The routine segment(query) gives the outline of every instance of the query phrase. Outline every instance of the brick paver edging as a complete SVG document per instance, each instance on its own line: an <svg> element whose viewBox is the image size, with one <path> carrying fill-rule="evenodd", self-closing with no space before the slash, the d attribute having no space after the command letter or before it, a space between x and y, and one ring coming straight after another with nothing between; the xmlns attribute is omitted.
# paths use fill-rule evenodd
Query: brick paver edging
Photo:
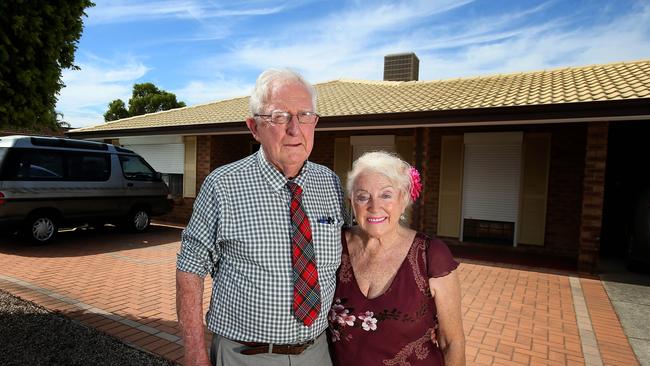
<svg viewBox="0 0 650 366"><path fill-rule="evenodd" d="M603 366L603 363L597 341L593 329L589 313L580 282L578 278L572 276L569 277L573 298L574 306L580 337L585 363L586 366Z"/></svg>
<svg viewBox="0 0 650 366"><path fill-rule="evenodd" d="M618 318L617 314L604 288L602 281L590 279L582 278L581 283L593 328L604 365L615 365L638 366L639 363Z"/></svg>

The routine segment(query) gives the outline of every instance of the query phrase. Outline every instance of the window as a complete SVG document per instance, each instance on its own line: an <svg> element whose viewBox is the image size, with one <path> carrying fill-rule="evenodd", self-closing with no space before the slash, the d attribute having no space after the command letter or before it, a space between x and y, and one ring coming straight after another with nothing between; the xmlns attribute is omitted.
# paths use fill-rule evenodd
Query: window
<svg viewBox="0 0 650 366"><path fill-rule="evenodd" d="M155 172L140 156L134 156L120 155L120 161L125 178L130 180L151 181L155 180Z"/></svg>
<svg viewBox="0 0 650 366"><path fill-rule="evenodd" d="M170 174L162 173L162 180L165 182L169 189L169 193L173 196L177 196L179 197L183 195L183 174Z"/></svg>
<svg viewBox="0 0 650 366"><path fill-rule="evenodd" d="M68 172L68 179L80 181L107 181L110 176L110 155L104 154L72 153L67 154Z"/></svg>
<svg viewBox="0 0 650 366"><path fill-rule="evenodd" d="M64 157L63 153L54 150L45 152L37 149L11 149L7 155L2 174L2 179L7 180L62 180L64 176Z"/></svg>
<svg viewBox="0 0 650 366"><path fill-rule="evenodd" d="M110 176L110 155L98 153L68 152L60 150L30 149L15 148L9 149L1 177L5 180L54 180L87 181L107 181Z"/></svg>

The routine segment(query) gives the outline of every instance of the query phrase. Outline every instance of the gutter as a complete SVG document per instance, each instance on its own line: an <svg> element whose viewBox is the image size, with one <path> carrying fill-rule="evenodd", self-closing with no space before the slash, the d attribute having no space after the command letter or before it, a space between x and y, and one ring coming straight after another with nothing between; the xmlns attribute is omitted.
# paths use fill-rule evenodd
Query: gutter
<svg viewBox="0 0 650 366"><path fill-rule="evenodd" d="M634 99L571 103L481 108L414 112L332 116L322 116L318 123L316 131L342 131L380 129L465 126L488 126L563 123L580 123L605 121L610 122L640 120L650 120L650 97ZM140 128L105 130L81 132L67 131L66 136L75 138L88 139L99 138L103 139L133 136L168 135L232 135L249 133L244 121L241 121Z"/></svg>

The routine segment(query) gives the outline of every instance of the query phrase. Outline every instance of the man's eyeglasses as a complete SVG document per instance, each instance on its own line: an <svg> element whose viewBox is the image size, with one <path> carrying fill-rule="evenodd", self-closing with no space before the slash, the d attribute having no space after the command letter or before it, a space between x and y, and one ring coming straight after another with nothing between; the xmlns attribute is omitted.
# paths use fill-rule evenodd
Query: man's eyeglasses
<svg viewBox="0 0 650 366"><path fill-rule="evenodd" d="M255 114L254 117L261 117L266 121L272 124L278 124L282 125L290 122L294 115L288 112L284 111L277 110L273 110L270 114ZM307 111L305 112L298 112L296 116L300 124L314 124L318 121L319 117L318 113L312 112Z"/></svg>

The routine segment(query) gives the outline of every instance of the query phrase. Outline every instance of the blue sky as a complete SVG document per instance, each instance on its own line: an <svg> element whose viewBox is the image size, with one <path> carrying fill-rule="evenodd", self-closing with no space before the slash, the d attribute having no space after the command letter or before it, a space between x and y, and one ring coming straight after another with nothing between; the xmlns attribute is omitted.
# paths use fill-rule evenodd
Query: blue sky
<svg viewBox="0 0 650 366"><path fill-rule="evenodd" d="M101 124L109 101L120 98L127 103L134 83L150 82L177 95L178 99L192 105L249 94L258 74L268 67L293 67L314 83L338 79L382 80L383 72L383 57L390 53L415 52L420 60L420 80L432 80L646 59L650 58L650 1L646 0L513 0L343 1L280 1L270 0L208 1L178 0L115 1L95 0L96 6L88 10L75 61L81 71L64 70L63 80L66 85L61 91L57 108L74 127Z"/></svg>

